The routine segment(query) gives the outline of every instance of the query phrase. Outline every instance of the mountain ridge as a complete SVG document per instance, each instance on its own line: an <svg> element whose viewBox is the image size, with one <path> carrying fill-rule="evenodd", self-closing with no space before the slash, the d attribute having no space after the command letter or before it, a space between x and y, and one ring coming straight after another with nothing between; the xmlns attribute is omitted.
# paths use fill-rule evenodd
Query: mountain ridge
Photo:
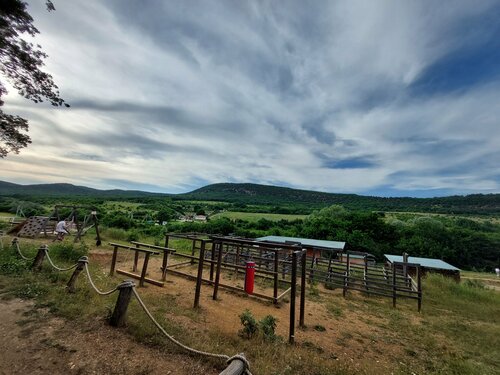
<svg viewBox="0 0 500 375"><path fill-rule="evenodd" d="M205 186L187 193L178 194L156 193L137 190L123 190L119 189L103 190L65 183L22 185L4 181L0 181L0 196L22 196L73 197L114 198L142 198L146 197L188 200L223 201L242 205L255 204L280 206L305 205L317 208L335 204L339 204L351 209L361 209L387 211L397 211L398 209L431 212L481 213L496 214L500 213L500 194L475 194L428 198L398 197L383 197L322 192L267 185L248 183L218 183Z"/></svg>

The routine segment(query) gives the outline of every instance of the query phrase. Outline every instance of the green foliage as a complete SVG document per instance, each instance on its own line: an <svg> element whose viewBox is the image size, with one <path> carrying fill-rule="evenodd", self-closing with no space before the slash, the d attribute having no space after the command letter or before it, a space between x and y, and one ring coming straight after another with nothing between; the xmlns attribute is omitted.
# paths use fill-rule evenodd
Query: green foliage
<svg viewBox="0 0 500 375"><path fill-rule="evenodd" d="M138 241L140 238L139 232L136 230L131 230L130 232L129 230L127 237L127 241Z"/></svg>
<svg viewBox="0 0 500 375"><path fill-rule="evenodd" d="M73 262L77 261L80 257L88 255L88 246L82 242L76 244L72 242L64 242L51 244L49 247L49 253L51 257L62 260L66 261Z"/></svg>
<svg viewBox="0 0 500 375"><path fill-rule="evenodd" d="M258 332L259 326L256 320L251 312L247 309L239 316L241 324L243 325L243 329L240 332L241 334L246 336L247 338L251 338Z"/></svg>
<svg viewBox="0 0 500 375"><path fill-rule="evenodd" d="M275 330L277 325L277 318L276 318L271 315L268 315L259 321L259 326L265 340L273 341L276 340Z"/></svg>

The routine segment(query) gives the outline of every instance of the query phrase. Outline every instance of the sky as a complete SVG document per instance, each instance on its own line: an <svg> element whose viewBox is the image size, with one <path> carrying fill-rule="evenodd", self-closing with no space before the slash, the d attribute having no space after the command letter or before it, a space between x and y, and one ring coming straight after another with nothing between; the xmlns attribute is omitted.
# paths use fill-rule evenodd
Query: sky
<svg viewBox="0 0 500 375"><path fill-rule="evenodd" d="M0 159L1 180L25 184L63 182L103 189L119 188L173 193L186 192L214 182L249 182L331 192L369 195L427 197L457 194L500 193L500 1L481 0L419 1L342 1L197 1L53 0L57 11L47 12L43 1L29 1L29 10L40 33L35 39L48 55L45 70L52 74L70 108L57 108L28 101L10 89L3 111L28 118L33 143L19 154Z"/></svg>

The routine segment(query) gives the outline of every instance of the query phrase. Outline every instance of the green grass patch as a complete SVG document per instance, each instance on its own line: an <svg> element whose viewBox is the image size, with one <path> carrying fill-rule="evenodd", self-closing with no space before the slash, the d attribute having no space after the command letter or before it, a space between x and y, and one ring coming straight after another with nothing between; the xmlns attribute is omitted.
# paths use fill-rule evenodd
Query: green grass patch
<svg viewBox="0 0 500 375"><path fill-rule="evenodd" d="M297 220L301 220L305 219L308 215L291 214L281 214L265 213L243 212L238 212L226 211L212 216L213 219L217 218L226 217L233 220L245 220L255 222L260 219L264 219L272 221L278 221L283 220L290 221Z"/></svg>

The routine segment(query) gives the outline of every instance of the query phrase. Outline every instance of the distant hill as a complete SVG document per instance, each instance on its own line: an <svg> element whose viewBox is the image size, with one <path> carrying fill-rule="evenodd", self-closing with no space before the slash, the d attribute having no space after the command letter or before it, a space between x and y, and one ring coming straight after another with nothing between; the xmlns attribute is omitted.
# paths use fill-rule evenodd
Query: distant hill
<svg viewBox="0 0 500 375"><path fill-rule="evenodd" d="M83 186L79 186L66 183L43 184L23 185L0 181L0 196L43 196L52 197L59 196L66 197L70 196L89 197L140 197L163 196L167 194L162 194L133 190L121 190L117 189L109 190L103 190L95 189Z"/></svg>
<svg viewBox="0 0 500 375"><path fill-rule="evenodd" d="M390 198L345 194L329 193L273 186L254 184L246 184L222 183L209 185L188 193L180 194L163 194L132 190L101 190L64 183L28 185L23 185L0 181L0 196L12 196L25 197L29 196L50 197L79 197L102 198L160 198L169 197L179 200L194 200L219 201L249 205L253 204L279 206L301 206L311 208L318 208L336 204L352 209L357 209L381 211L403 211L468 214L500 214L500 194L478 194L463 196L454 196L434 198Z"/></svg>
<svg viewBox="0 0 500 375"><path fill-rule="evenodd" d="M411 198L407 197L393 198L366 196L351 194L338 194L255 184L244 184L220 183L206 186L189 193L180 195L186 199L222 201L237 203L281 205L285 204L323 206L337 204L352 209L363 209L385 211L404 211L481 214L500 214L500 194L478 194L463 196L454 196L434 198Z"/></svg>

